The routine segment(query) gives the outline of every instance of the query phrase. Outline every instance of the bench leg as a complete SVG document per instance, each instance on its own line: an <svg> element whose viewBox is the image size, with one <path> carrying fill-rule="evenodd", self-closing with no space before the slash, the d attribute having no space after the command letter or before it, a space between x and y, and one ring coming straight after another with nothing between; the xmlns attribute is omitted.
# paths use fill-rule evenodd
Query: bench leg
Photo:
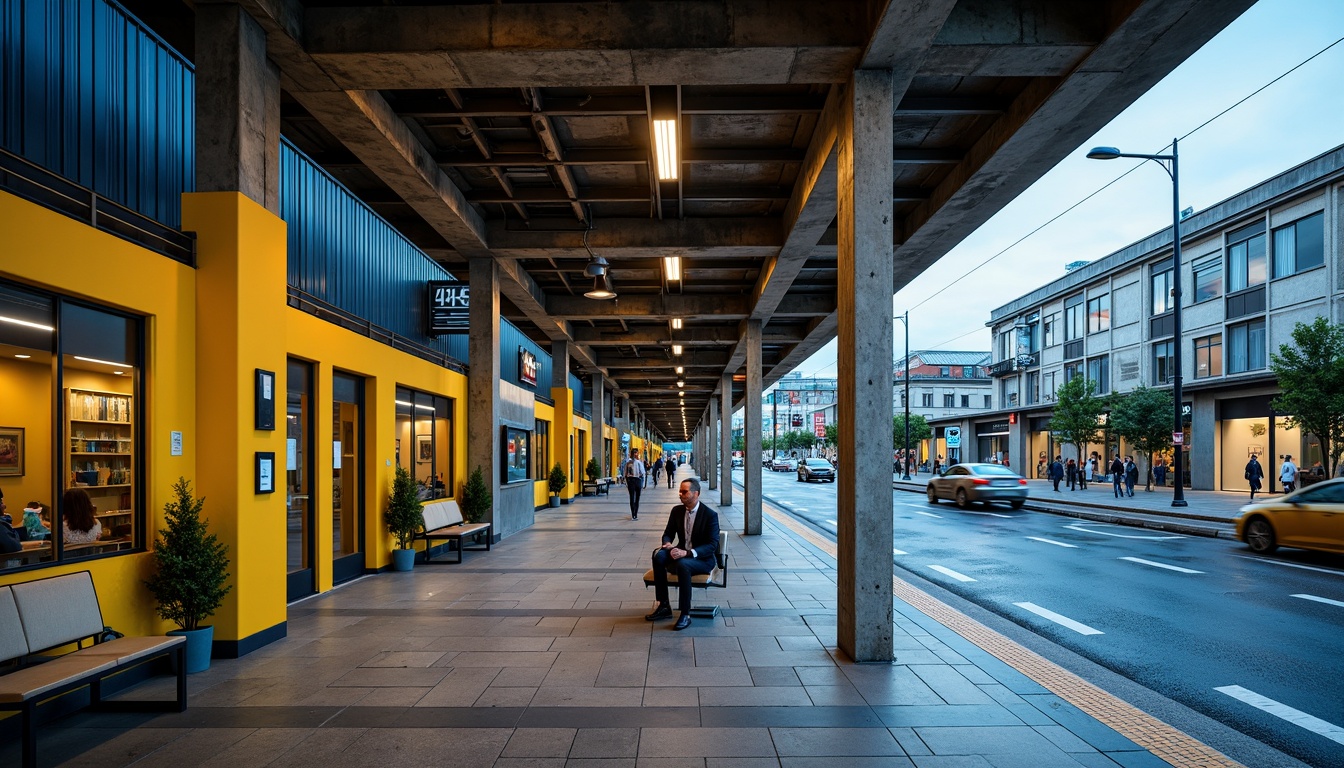
<svg viewBox="0 0 1344 768"><path fill-rule="evenodd" d="M187 674L185 668L185 643L181 643L174 649L175 663L177 674L177 712L184 712L187 708Z"/></svg>
<svg viewBox="0 0 1344 768"><path fill-rule="evenodd" d="M26 702L20 716L22 720L21 726L22 730L22 755L23 768L37 768L37 743L36 720L35 714L36 702Z"/></svg>

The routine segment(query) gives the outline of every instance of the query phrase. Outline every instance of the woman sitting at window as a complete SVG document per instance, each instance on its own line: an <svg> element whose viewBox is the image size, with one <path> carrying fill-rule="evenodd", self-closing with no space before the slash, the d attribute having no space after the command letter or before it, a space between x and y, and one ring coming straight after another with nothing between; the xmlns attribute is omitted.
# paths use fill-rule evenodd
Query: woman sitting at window
<svg viewBox="0 0 1344 768"><path fill-rule="evenodd" d="M84 490L76 488L65 491L62 501L63 518L62 524L65 545L84 544L96 542L102 535L101 523L95 517L95 507Z"/></svg>

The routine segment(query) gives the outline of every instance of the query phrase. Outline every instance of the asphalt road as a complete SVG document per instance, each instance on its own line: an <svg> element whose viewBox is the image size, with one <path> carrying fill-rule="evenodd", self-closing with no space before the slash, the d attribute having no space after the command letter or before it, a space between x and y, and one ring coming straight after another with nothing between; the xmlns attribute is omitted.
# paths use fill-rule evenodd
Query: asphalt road
<svg viewBox="0 0 1344 768"><path fill-rule="evenodd" d="M916 494L896 490L893 560L899 568L936 584L1144 686L1316 767L1344 767L1344 557L1284 550L1270 557L1254 556L1238 542L1098 523L1000 506L963 511L946 502L935 507ZM764 494L770 501L833 535L836 531L836 485L798 483L794 474L763 471Z"/></svg>

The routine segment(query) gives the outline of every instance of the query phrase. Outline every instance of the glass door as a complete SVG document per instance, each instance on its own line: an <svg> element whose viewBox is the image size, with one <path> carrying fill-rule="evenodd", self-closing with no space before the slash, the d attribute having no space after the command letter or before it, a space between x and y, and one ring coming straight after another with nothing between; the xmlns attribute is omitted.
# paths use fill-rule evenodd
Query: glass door
<svg viewBox="0 0 1344 768"><path fill-rule="evenodd" d="M314 542L313 507L311 495L312 483L312 424L310 409L312 398L313 375L311 366L301 361L289 360L287 366L286 456L287 540L287 601L291 602L314 593L315 585L313 564Z"/></svg>
<svg viewBox="0 0 1344 768"><path fill-rule="evenodd" d="M363 501L362 452L363 379L337 372L333 377L332 432L332 545L333 583L340 583L361 575L365 567L362 548L364 517Z"/></svg>

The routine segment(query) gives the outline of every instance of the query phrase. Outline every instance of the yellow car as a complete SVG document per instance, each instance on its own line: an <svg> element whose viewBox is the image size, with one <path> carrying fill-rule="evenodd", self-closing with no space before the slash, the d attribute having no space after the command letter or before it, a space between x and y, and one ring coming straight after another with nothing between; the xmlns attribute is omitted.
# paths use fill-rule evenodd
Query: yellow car
<svg viewBox="0 0 1344 768"><path fill-rule="evenodd" d="M1344 477L1311 485L1286 495L1242 507L1236 522L1237 537L1257 553L1270 553L1280 546L1344 553Z"/></svg>

